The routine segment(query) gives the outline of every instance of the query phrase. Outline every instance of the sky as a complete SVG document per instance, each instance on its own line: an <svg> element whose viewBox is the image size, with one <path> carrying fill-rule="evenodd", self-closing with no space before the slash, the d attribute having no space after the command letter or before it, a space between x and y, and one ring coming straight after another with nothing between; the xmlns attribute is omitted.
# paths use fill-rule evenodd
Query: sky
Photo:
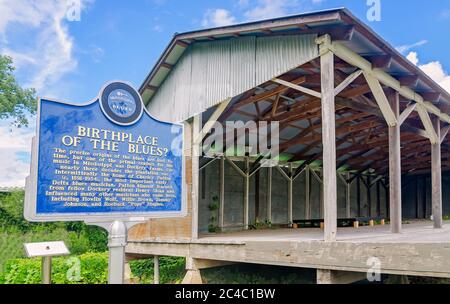
<svg viewBox="0 0 450 304"><path fill-rule="evenodd" d="M434 0L226 0L217 1L198 0L192 1L176 0L0 0L0 54L12 56L16 69L16 77L22 86L35 88L38 96L73 102L84 102L95 98L103 84L112 80L126 80L139 87L174 34L187 31L332 8L345 7L367 24L446 89L450 92L450 1ZM0 121L0 187L22 186L29 170L31 139L35 131L33 118L29 127L18 129L11 126L11 121L6 120ZM380 3L379 20L368 19L368 13L372 11Z"/></svg>

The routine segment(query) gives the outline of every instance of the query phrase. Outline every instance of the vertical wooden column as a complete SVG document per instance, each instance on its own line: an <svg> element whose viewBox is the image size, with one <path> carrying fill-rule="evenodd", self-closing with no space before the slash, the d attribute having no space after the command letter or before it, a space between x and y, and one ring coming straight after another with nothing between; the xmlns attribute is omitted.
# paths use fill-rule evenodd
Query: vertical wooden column
<svg viewBox="0 0 450 304"><path fill-rule="evenodd" d="M221 156L220 161L220 170L219 174L220 174L219 196L220 210L219 227L222 229L224 226L224 214L225 194L225 158Z"/></svg>
<svg viewBox="0 0 450 304"><path fill-rule="evenodd" d="M402 226L402 211L401 188L401 151L400 130L400 126L398 123L397 125L389 128L389 171L390 179L389 177L390 209L390 217L391 233L400 233ZM391 107L397 119L399 118L399 96L398 92L390 92L388 96Z"/></svg>
<svg viewBox="0 0 450 304"><path fill-rule="evenodd" d="M267 219L270 223L272 220L272 211L271 213L272 207L272 167L269 167L268 169L267 184Z"/></svg>
<svg viewBox="0 0 450 304"><path fill-rule="evenodd" d="M305 219L309 220L310 218L311 220L311 216L310 197L310 167L308 166L306 166L305 173Z"/></svg>
<svg viewBox="0 0 450 304"><path fill-rule="evenodd" d="M348 182L350 179L350 174L348 171L346 174L346 216L347 218L351 218L351 181L350 183Z"/></svg>
<svg viewBox="0 0 450 304"><path fill-rule="evenodd" d="M199 173L200 143L196 143L197 138L200 134L202 126L202 114L193 117L192 128L192 187L191 191L192 203L192 231L191 235L192 239L198 239L198 215L199 193Z"/></svg>
<svg viewBox="0 0 450 304"><path fill-rule="evenodd" d="M441 156L441 137L440 122L439 118L435 117L433 121L434 128L436 132L438 140L436 144L431 144L431 154L432 158L431 160L432 168L431 173L432 171L432 211L434 224L434 228L438 229L442 228L443 219L442 218L442 189Z"/></svg>
<svg viewBox="0 0 450 304"><path fill-rule="evenodd" d="M336 240L337 226L337 188L336 157L335 117L335 98L334 91L335 87L334 80L334 54L329 51L321 54L321 83L322 105L322 130L323 152L323 190L324 212L324 241L331 242Z"/></svg>
<svg viewBox="0 0 450 304"><path fill-rule="evenodd" d="M289 177L290 177L288 181L288 222L291 227L293 224L293 172L292 163L289 163Z"/></svg>
<svg viewBox="0 0 450 304"><path fill-rule="evenodd" d="M245 178L244 193L244 229L248 230L249 226L249 198L250 186L250 182L249 169L250 171L249 157L245 157L245 175L244 180Z"/></svg>

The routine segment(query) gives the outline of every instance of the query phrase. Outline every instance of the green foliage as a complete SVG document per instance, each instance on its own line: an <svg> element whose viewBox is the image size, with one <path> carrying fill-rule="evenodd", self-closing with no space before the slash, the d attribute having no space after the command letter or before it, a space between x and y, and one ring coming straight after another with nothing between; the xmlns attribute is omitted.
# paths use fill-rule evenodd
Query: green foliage
<svg viewBox="0 0 450 304"><path fill-rule="evenodd" d="M14 70L12 59L9 57L0 55L0 119L13 118L16 126L24 126L28 125L27 114L35 114L36 110L36 102L35 91L32 89L24 89L19 86L13 74Z"/></svg>
<svg viewBox="0 0 450 304"><path fill-rule="evenodd" d="M54 258L52 261L52 284L107 284L107 279L108 257L107 253L89 253L74 257L66 257ZM0 276L0 283L7 284L37 284L41 282L41 259L14 259L7 262L5 266L5 270Z"/></svg>
<svg viewBox="0 0 450 304"><path fill-rule="evenodd" d="M208 232L213 233L215 233L220 232L220 228L218 226L217 220L218 214L218 210L220 206L219 199L217 195L216 195L212 197L212 201L209 205L208 207L211 212L211 216L210 216L208 228Z"/></svg>
<svg viewBox="0 0 450 304"><path fill-rule="evenodd" d="M270 220L266 220L263 222L258 221L260 220L256 220L255 223L249 226L249 229L252 230L269 229L273 227L272 222Z"/></svg>
<svg viewBox="0 0 450 304"><path fill-rule="evenodd" d="M167 257L159 257L160 271L160 283L165 284L170 284L168 283L176 284L181 283L185 273L185 258ZM153 278L154 268L153 259L147 259L145 260L136 260L130 262L130 266L132 273L133 277L140 283L153 283Z"/></svg>
<svg viewBox="0 0 450 304"><path fill-rule="evenodd" d="M29 223L23 217L24 191L18 191L8 194L4 194L0 195L0 270L5 261L9 259L24 257L23 243L28 242L34 242L63 240L69 248L72 254L80 254L88 252L103 252L107 251L107 232L99 227L88 226L83 223L78 222L56 223Z"/></svg>

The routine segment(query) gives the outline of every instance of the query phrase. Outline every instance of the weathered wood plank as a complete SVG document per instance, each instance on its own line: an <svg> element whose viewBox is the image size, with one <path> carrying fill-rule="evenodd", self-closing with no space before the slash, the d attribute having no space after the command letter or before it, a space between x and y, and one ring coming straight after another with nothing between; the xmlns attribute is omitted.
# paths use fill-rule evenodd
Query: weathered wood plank
<svg viewBox="0 0 450 304"><path fill-rule="evenodd" d="M323 185L324 219L324 240L327 242L332 242L336 240L337 228L337 187L336 164L336 141L335 118L334 71L334 56L332 52L327 52L321 55L322 106L322 130L323 152Z"/></svg>
<svg viewBox="0 0 450 304"><path fill-rule="evenodd" d="M390 184L389 182L390 190L390 211L391 233L400 233L402 226L402 214L401 191L401 150L400 129L400 125L389 126L389 168ZM398 92L389 93L389 100L394 114L397 119L399 116L399 96Z"/></svg>
<svg viewBox="0 0 450 304"><path fill-rule="evenodd" d="M432 211L434 224L434 228L438 229L442 228L443 221L442 216L442 183L441 150L441 145L440 141L435 142L437 143L431 145L431 167L432 181ZM440 131L441 133L440 121L438 118L434 118L432 122L437 138L441 137Z"/></svg>

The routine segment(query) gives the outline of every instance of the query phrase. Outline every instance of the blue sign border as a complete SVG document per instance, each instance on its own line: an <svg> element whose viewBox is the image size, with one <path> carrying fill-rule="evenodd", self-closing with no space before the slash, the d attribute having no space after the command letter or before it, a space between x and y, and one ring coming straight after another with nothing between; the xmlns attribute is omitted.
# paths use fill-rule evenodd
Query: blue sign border
<svg viewBox="0 0 450 304"><path fill-rule="evenodd" d="M38 103L36 137L33 137L32 144L32 154L30 175L26 180L26 189L24 215L27 220L32 222L67 221L107 222L113 220L140 221L153 218L160 218L183 217L187 216L187 197L185 183L185 157L181 155L182 160L181 195L181 211L161 211L139 212L127 212L121 213L117 212L97 213L75 213L37 214L38 167L41 112L41 105L43 100L72 106L84 107L99 102L103 113L106 118L117 125L128 126L138 122L144 115L157 122L170 125L175 125L181 127L183 139L182 146L182 151L184 151L184 124L169 123L161 121L152 117L145 107L141 97L137 91L128 83L121 81L113 81L106 84L101 90L99 96L84 104L77 104L65 102L47 98L39 98ZM108 88L120 88L125 87L136 93L132 96L137 98L140 110L138 106L138 115L132 115L130 121L117 120L114 115L108 116L101 101L104 96L108 92Z"/></svg>

